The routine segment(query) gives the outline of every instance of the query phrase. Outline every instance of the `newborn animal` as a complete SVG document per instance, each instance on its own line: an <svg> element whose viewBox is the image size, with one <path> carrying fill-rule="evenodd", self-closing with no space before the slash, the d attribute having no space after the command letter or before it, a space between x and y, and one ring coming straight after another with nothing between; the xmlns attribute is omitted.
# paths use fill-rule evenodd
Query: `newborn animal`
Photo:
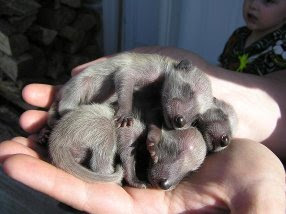
<svg viewBox="0 0 286 214"><path fill-rule="evenodd" d="M204 160L206 155L207 149L205 142L202 135L195 127L191 127L187 129L177 130L173 130L162 128L161 130L157 127L153 126L151 130L148 133L147 142L147 146L149 153L150 151L151 159L150 164L148 172L148 179L152 186L158 187L164 190L170 190L174 189L179 182L189 173L196 170L200 167Z"/></svg>
<svg viewBox="0 0 286 214"><path fill-rule="evenodd" d="M146 121L141 121L142 117L133 109L133 95L136 90L152 84L163 85L157 93L162 95L161 102L158 108L163 110L163 117L167 127L156 128L152 123L148 126L148 136L147 141L148 149L153 160L148 171L150 184L166 190L174 188L179 181L189 172L197 169L203 163L206 153L213 141L209 140L206 146L204 139L211 132L207 125L215 122L206 112L215 107L212 95L210 83L204 74L187 60L177 61L157 55L146 54L124 53L89 67L66 83L60 91L50 111L49 124L53 123L62 117L53 130L49 143L51 157L55 165L87 181L114 181L120 183L122 176L122 170L118 165L114 173L114 160L116 155L120 156L124 170L124 176L127 183L135 187L145 187L145 184L138 180L135 171L135 158L132 154L135 147L135 143L142 135L146 135ZM115 93L118 98L118 109L115 114L108 105L92 104L94 102L99 103L105 102ZM89 106L100 106L106 110L89 110L89 112L97 112L92 120L82 108L92 108ZM80 121L81 132L85 137L77 141L76 129L69 128ZM86 160L86 153L91 155L89 166L91 171L78 164ZM110 115L115 115L120 126L117 130ZM67 129L70 134L65 136L65 141L59 138ZM198 126L203 135L193 126L199 120L201 126ZM62 150L69 154L67 158L62 155ZM103 142L108 142L108 146L102 146ZM105 111L112 112L105 117ZM219 119L224 114L216 114ZM78 121L72 118L77 115ZM102 128L102 124L110 128ZM202 114L204 119L200 120ZM73 163L70 158L75 159ZM88 126L85 120L89 121ZM106 169L102 171L102 167ZM103 135L104 137L97 137Z"/></svg>
<svg viewBox="0 0 286 214"><path fill-rule="evenodd" d="M113 120L114 112L112 109L104 105L94 105L83 105L76 109L67 113L59 120L57 122L50 135L48 144L49 146L49 153L52 163L58 167L83 180L89 182L97 181L121 183L123 172L121 165L116 165L116 168L114 172L116 145L116 138ZM87 161L89 161L88 165L89 169L81 164ZM92 156L89 159L87 160L88 156Z"/></svg>
<svg viewBox="0 0 286 214"><path fill-rule="evenodd" d="M197 127L201 132L206 142L207 146L209 152L217 152L227 147L230 143L237 126L237 117L235 112L231 105L219 99L213 98L213 107L207 110L204 114L200 115L196 122L193 125Z"/></svg>
<svg viewBox="0 0 286 214"><path fill-rule="evenodd" d="M112 95L116 94L118 99L118 108L116 112L117 125L122 127L131 125L133 120L132 117L132 101L134 92L141 88L154 84L161 86L151 93L160 98L164 117L166 124L169 128L180 129L190 127L193 122L203 113L212 106L212 92L210 82L204 73L187 60L176 61L170 58L154 54L123 53L104 61L99 62L87 68L79 74L70 79L60 90L57 95L55 101L49 111L48 121L47 125L40 133L38 140L39 144L46 144L49 133L56 121L66 113L84 104L109 102L107 101Z"/></svg>
<svg viewBox="0 0 286 214"><path fill-rule="evenodd" d="M113 119L114 110L108 104L92 104L90 105L81 105L76 109L65 114L57 123L51 133L49 140L49 152L53 164L62 169L83 180L90 182L96 181L121 183L123 176L121 165L116 165L115 159L117 154L119 156L123 167L125 181L131 186L142 188L146 187L146 184L138 179L135 170L136 159L134 152L139 143L138 140L142 139L141 143L145 144L147 132L144 122L140 120L140 114L134 111L134 123L132 127L128 127L116 128ZM179 130L172 130L163 127L159 134L160 138L156 144L152 145L152 134L161 129L156 127L148 133L148 146L152 159L148 168L149 180L152 185L157 186L165 190L173 188L187 173L196 169L201 165L205 158L206 154L206 145L199 131L194 128ZM81 165L82 162L86 161L88 152L90 154L89 165L90 170ZM120 139L120 136L127 137L121 132L130 134L127 141ZM114 165L117 166L114 172Z"/></svg>
<svg viewBox="0 0 286 214"><path fill-rule="evenodd" d="M155 82L164 82L162 89L157 93L162 93L162 101L163 112L166 123L169 128L179 129L189 127L191 123L195 120L198 114L203 114L212 104L212 93L210 83L205 74L187 60L176 61L170 58L154 54L143 54L127 52L115 56L90 66L80 73L69 80L61 89L56 99L57 112L61 116L83 104L98 103L104 102L116 92L118 99L118 107L115 117L119 126L123 127L132 125L133 121L132 112L132 99L134 91L145 86Z"/></svg>
<svg viewBox="0 0 286 214"><path fill-rule="evenodd" d="M163 113L166 125L170 128L177 129L185 128L191 126L201 114L205 113L213 104L213 100L211 84L209 80L203 72L196 67L191 65L189 61L183 60L177 65L175 65L175 69L171 70L171 72L167 72L164 79L163 83L162 92L162 103Z"/></svg>

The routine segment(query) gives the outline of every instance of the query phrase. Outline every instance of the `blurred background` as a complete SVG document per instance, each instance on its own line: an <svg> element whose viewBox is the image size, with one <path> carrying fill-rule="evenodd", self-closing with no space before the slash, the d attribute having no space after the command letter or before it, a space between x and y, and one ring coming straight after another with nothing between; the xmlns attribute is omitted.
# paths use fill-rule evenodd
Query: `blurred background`
<svg viewBox="0 0 286 214"><path fill-rule="evenodd" d="M107 35L104 34L106 52L113 52L117 46L111 41L118 41L120 50L127 50L135 47L149 45L162 45L173 46L186 49L195 52L211 63L217 63L218 55L221 53L225 43L232 32L239 26L244 24L242 16L242 0L231 0L233 1L223 0L216 1L210 0L203 0L199 1L195 0L146 0L142 1L124 0L118 5L121 23L118 29L120 37L120 41L113 38L108 39L113 33L106 31ZM107 0L103 5L107 8L109 7L104 5L119 1ZM103 20L108 22L108 18L111 18L109 13L102 13L109 17ZM112 29L116 29L114 26Z"/></svg>

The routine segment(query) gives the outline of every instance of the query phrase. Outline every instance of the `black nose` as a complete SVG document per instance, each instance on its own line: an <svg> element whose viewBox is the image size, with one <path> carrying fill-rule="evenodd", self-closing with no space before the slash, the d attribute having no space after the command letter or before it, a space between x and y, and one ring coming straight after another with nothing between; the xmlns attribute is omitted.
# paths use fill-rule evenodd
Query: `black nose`
<svg viewBox="0 0 286 214"><path fill-rule="evenodd" d="M168 190L171 186L171 185L167 179L163 179L161 180L160 180L158 184L160 188L164 190Z"/></svg>
<svg viewBox="0 0 286 214"><path fill-rule="evenodd" d="M186 123L185 119L182 117L184 116L178 115L174 118L174 125L178 128L182 128Z"/></svg>
<svg viewBox="0 0 286 214"><path fill-rule="evenodd" d="M220 143L221 147L225 147L229 145L230 143L230 139L227 135L223 135L221 138L221 142Z"/></svg>

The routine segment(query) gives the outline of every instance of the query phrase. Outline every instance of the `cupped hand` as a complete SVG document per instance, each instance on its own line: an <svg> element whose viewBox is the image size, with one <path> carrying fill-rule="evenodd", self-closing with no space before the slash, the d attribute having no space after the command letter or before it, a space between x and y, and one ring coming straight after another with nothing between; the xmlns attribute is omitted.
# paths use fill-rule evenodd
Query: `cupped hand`
<svg viewBox="0 0 286 214"><path fill-rule="evenodd" d="M164 191L156 189L139 189L128 187L124 187L111 183L86 183L57 168L43 160L45 150L36 144L32 138L15 137L11 140L2 142L0 146L0 158L5 172L13 178L29 186L77 209L91 213L218 213L272 213L284 213L285 207L284 180L284 169L278 158L263 145L251 141L240 139L234 140L228 148L221 152L208 156L202 167L197 171L192 173L186 178L172 191ZM30 104L42 107L48 107L53 99L56 88L48 85L30 84L23 91L23 98ZM31 110L26 112L21 116L20 123L25 131L35 133L45 124L47 117L47 112Z"/></svg>
<svg viewBox="0 0 286 214"><path fill-rule="evenodd" d="M32 136L28 139L22 137L18 137L0 144L0 159L7 174L13 178L27 185L77 209L92 213L214 213L268 213L284 213L285 207L284 182L284 172L283 167L277 157L264 146L247 140L237 139L225 151L208 156L200 170L191 174L173 190L168 192L154 189L138 189L127 187L123 187L110 183L86 183L68 174L44 161L46 151L35 143ZM23 98L30 104L44 108L49 107L53 100L57 88L47 85L33 84L26 87L23 91ZM21 116L20 123L24 130L31 133L36 133L47 121L47 112L31 110L26 112ZM72 75L76 74L97 61L95 61L73 68ZM149 52L160 52L160 49L156 48ZM196 61L200 62L199 57Z"/></svg>

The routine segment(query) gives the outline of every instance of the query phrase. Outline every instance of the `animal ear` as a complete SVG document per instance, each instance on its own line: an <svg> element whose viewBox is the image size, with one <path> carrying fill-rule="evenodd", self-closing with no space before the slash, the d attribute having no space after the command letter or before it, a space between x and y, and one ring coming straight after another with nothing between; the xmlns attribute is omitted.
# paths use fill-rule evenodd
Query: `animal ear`
<svg viewBox="0 0 286 214"><path fill-rule="evenodd" d="M174 65L174 68L178 70L187 70L191 69L192 65L192 64L189 60L185 59L181 60L178 64Z"/></svg>

